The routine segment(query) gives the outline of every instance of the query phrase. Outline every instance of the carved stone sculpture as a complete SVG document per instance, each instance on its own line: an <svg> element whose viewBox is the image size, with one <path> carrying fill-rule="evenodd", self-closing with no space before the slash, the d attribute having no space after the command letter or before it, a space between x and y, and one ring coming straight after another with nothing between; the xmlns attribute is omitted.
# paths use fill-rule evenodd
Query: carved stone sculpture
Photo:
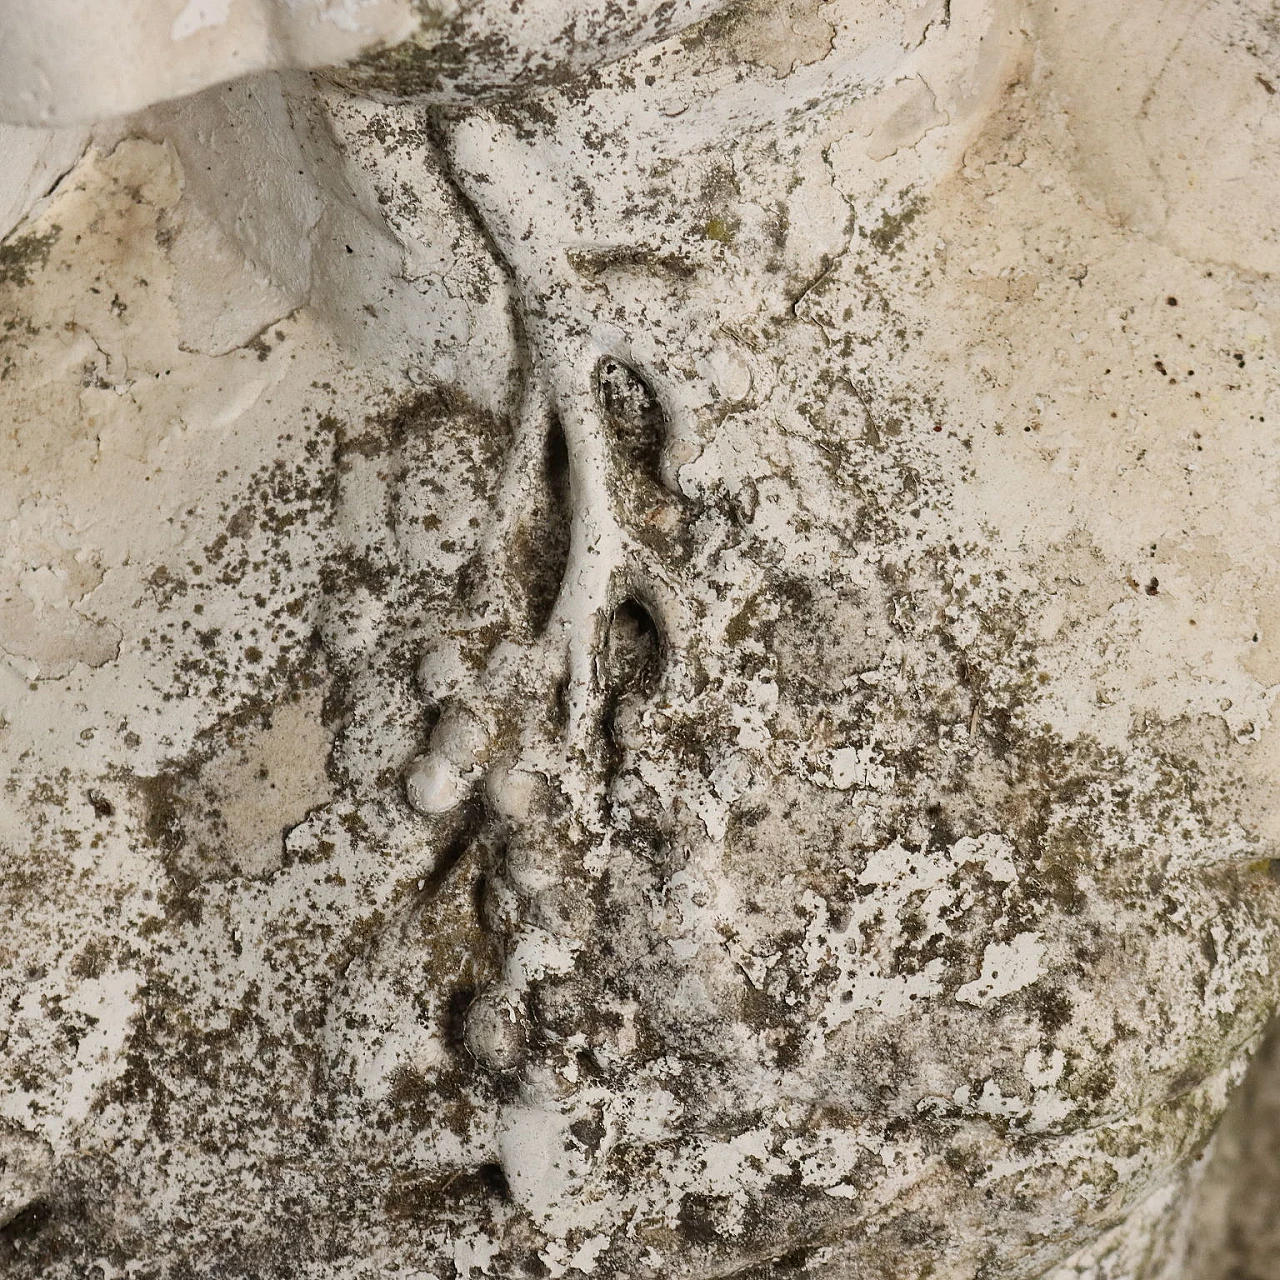
<svg viewBox="0 0 1280 1280"><path fill-rule="evenodd" d="M0 1046L0 1255L12 1276L782 1277L1073 1280L1219 1280L1244 1257L1236 1186L1271 1093L1255 1081L1216 1150L1211 1140L1273 1012L1279 942L1280 759L1270 712L1280 685L1280 473L1274 201L1279 36L1263 0L1145 1L1118 15L1098 0L792 0L721 4L120 4L86 17L19 4L0 23L0 214L3 575Z"/></svg>

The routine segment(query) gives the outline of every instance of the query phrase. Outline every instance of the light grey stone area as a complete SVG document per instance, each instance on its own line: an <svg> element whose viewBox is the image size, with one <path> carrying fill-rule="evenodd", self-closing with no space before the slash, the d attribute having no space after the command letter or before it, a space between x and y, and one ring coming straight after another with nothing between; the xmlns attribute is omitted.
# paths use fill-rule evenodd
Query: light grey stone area
<svg viewBox="0 0 1280 1280"><path fill-rule="evenodd" d="M1270 1035L1280 963L1280 376L1279 372L1280 25L1265 0L800 0L117 3L10 5L0 30L0 753L0 1274L36 1278L800 1280L1273 1280L1280 1272L1280 1051Z"/></svg>

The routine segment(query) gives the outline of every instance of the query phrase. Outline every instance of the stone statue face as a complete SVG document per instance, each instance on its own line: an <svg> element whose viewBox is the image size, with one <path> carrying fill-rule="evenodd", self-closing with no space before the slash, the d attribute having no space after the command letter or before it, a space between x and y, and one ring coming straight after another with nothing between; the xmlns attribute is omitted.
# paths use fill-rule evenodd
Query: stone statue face
<svg viewBox="0 0 1280 1280"><path fill-rule="evenodd" d="M421 113L328 93L319 106L255 91L143 121L137 138L90 162L10 256L13 456L8 725L13 864L62 867L42 885L9 879L41 925L9 949L37 961L10 983L9 1106L21 1200L43 1194L57 1161L74 1168L95 1206L40 1265L69 1265L122 1238L159 1257L188 1257L174 1199L213 1233L222 1256L265 1275L331 1250L301 1227L281 1253L242 1170L345 1228L352 1256L393 1255L432 1274L808 1275L1045 1273L1165 1186L1201 1147L1268 1011L1274 958L1275 588L1274 298L1266 282L1091 210L1072 147L1040 118L1000 7L854 5L745 10L657 45L531 103ZM224 210L199 170L255 119L302 182L272 208ZM124 500L157 504L147 521L112 520ZM54 1003L97 1021L69 1028L40 1013Z"/></svg>

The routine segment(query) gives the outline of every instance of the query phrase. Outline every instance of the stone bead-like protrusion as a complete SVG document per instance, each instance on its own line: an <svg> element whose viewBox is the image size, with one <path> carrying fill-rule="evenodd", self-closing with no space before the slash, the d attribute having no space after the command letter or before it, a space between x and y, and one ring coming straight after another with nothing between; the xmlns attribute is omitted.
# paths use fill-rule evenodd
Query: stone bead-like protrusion
<svg viewBox="0 0 1280 1280"><path fill-rule="evenodd" d="M451 812L466 799L475 770L482 765L488 753L489 735L481 721L465 708L453 706L446 709L432 735L430 749L412 762L405 775L406 799L413 809L424 816L436 816Z"/></svg>
<svg viewBox="0 0 1280 1280"><path fill-rule="evenodd" d="M480 996L468 1009L465 1020L464 1040L468 1050L489 1069L498 1072L507 1072L518 1068L525 1057L527 1042L525 1019L521 1011L500 993L494 991Z"/></svg>
<svg viewBox="0 0 1280 1280"><path fill-rule="evenodd" d="M450 812L461 804L467 792L466 782L457 766L442 754L430 753L418 758L412 763L405 776L405 793L409 805L422 816L436 816Z"/></svg>

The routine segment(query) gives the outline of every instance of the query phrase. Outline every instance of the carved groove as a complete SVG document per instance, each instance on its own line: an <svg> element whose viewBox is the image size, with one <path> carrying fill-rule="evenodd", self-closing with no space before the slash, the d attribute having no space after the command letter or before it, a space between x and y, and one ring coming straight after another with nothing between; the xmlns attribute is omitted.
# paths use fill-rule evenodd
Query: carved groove
<svg viewBox="0 0 1280 1280"><path fill-rule="evenodd" d="M560 420L553 416L547 431L531 509L516 535L514 550L520 569L528 624L534 635L543 632L549 622L568 564L571 537L572 501L568 447Z"/></svg>
<svg viewBox="0 0 1280 1280"><path fill-rule="evenodd" d="M485 820L484 806L479 800L472 798L462 808L457 818L455 832L437 858L431 870L422 883L422 891L427 899L434 898L441 890L453 871L474 847Z"/></svg>

